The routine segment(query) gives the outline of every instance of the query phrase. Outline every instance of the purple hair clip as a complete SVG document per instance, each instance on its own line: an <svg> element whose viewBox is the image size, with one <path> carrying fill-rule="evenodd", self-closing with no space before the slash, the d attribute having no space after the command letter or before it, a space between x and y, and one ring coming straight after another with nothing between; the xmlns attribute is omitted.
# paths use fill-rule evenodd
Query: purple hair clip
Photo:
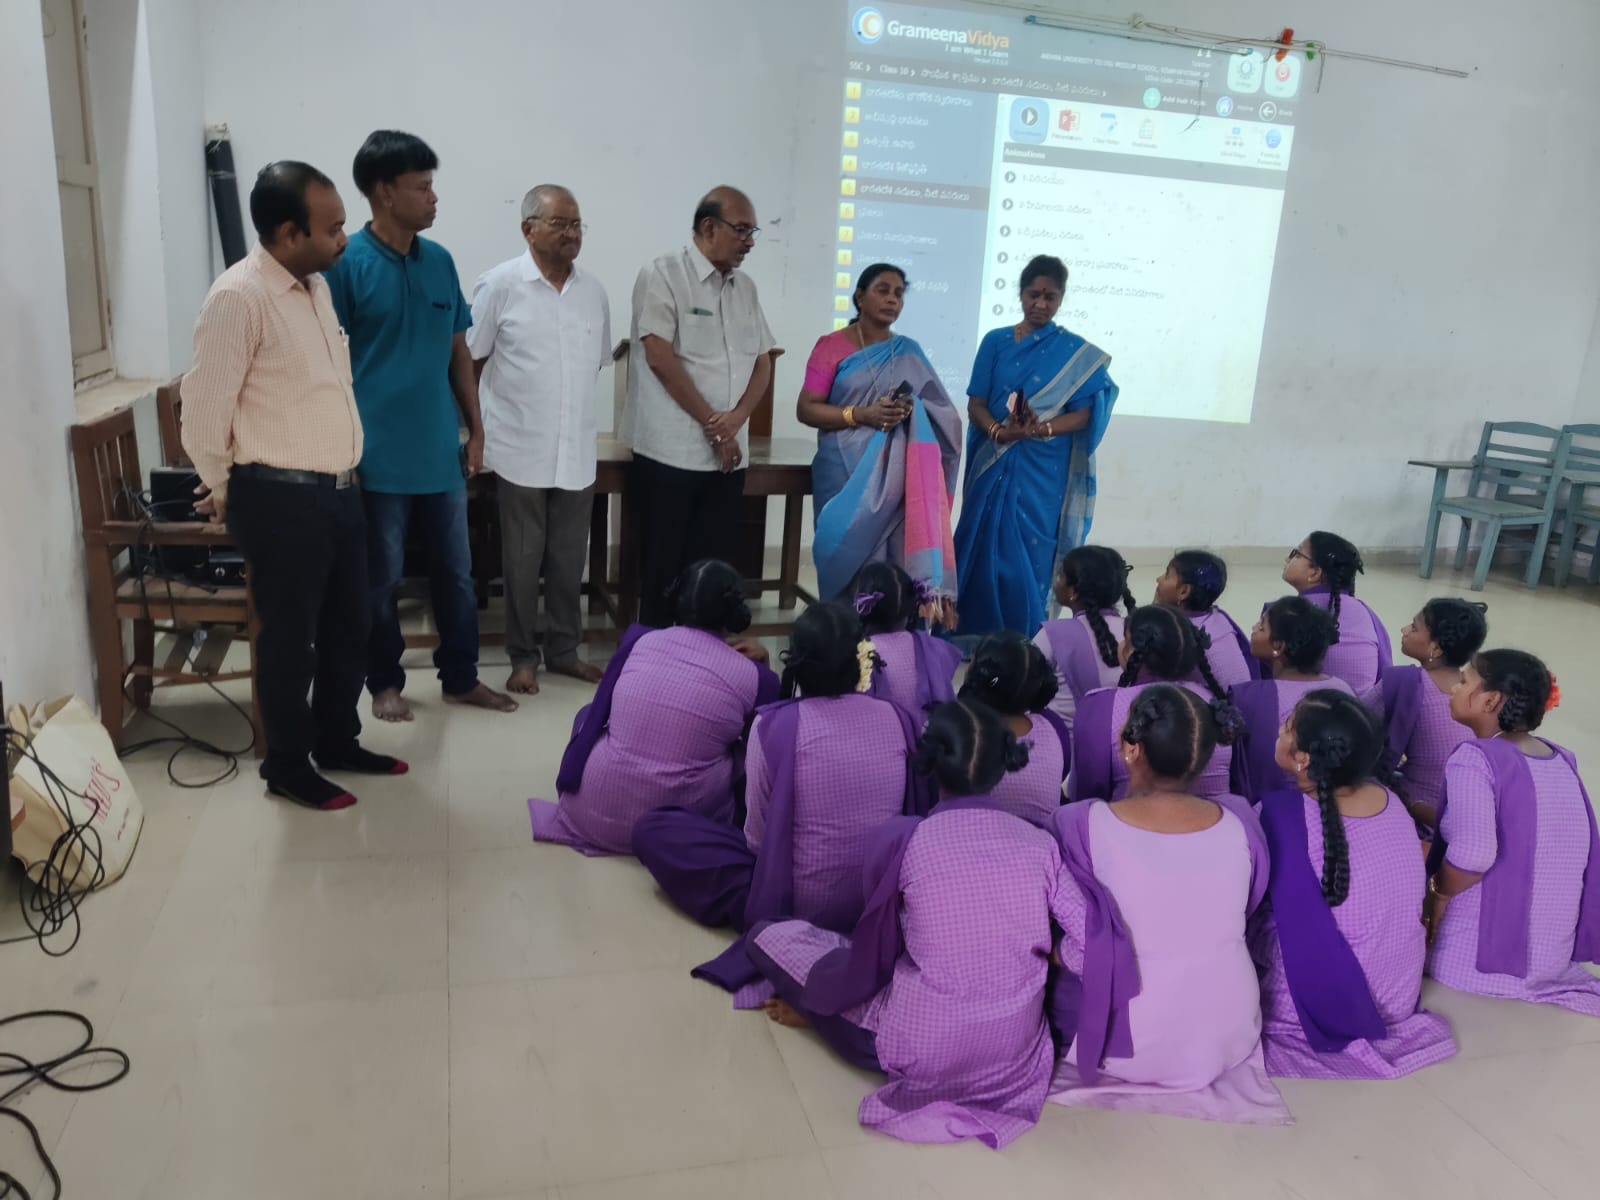
<svg viewBox="0 0 1600 1200"><path fill-rule="evenodd" d="M858 616L865 617L883 600L884 594L880 592L857 593L854 598L854 606Z"/></svg>
<svg viewBox="0 0 1600 1200"><path fill-rule="evenodd" d="M930 582L918 578L915 582L919 607L937 604L941 598L939 593Z"/></svg>

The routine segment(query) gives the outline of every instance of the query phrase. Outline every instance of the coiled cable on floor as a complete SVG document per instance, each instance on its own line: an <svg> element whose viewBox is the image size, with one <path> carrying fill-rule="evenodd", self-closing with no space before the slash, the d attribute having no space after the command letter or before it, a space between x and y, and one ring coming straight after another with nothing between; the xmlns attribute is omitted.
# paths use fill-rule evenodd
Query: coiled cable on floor
<svg viewBox="0 0 1600 1200"><path fill-rule="evenodd" d="M110 1087L127 1076L132 1068L127 1054L116 1048L94 1045L95 1033L92 1023L82 1014L65 1010L38 1010L0 1018L0 1087L10 1080L21 1080L0 1095L0 1117L18 1124L27 1132L52 1188L51 1200L57 1200L63 1194L61 1176L44 1145L40 1132L32 1120L11 1105L12 1101L38 1084L66 1093L86 1093ZM42 1020L61 1020L82 1028L82 1042L66 1052L38 1062L5 1048L3 1033L6 1027ZM18 1177L0 1165L0 1200L33 1200L30 1192ZM111 1069L109 1074L88 1082L69 1082L59 1076L65 1071L74 1072L97 1065Z"/></svg>

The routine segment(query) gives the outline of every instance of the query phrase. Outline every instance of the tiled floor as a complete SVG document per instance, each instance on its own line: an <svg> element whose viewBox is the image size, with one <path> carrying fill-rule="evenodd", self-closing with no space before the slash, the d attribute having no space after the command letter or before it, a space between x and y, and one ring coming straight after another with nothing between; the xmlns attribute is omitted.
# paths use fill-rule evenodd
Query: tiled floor
<svg viewBox="0 0 1600 1200"><path fill-rule="evenodd" d="M133 1060L132 1076L112 1089L75 1098L37 1091L25 1099L66 1179L66 1196L108 1200L278 1200L283 1197L622 1200L645 1198L988 1197L1073 1194L1146 1198L1593 1197L1597 1186L1590 1150L1600 1121L1600 1020L1427 989L1428 1002L1453 1019L1462 1055L1401 1083L1285 1083L1298 1124L1288 1129L1237 1128L1048 1106L1040 1127L1008 1150L907 1147L860 1130L853 1111L871 1079L833 1060L812 1037L731 1010L726 998L686 973L724 941L670 911L632 860L595 860L529 842L524 798L548 794L572 715L590 690L560 679L509 718L443 708L420 657L412 691L422 704L415 725L370 730L371 744L409 757L412 775L360 787L361 805L338 816L307 813L266 798L253 773L205 791L175 790L153 755L131 764L148 820L128 877L84 906L84 941L67 959L47 960L29 945L0 947L0 1014L38 1006L80 1009ZM1600 591L1528 592L1502 574L1487 590L1492 642L1540 652L1561 676L1565 701L1546 731L1575 748L1600 784ZM1397 631L1428 595L1464 591L1461 580L1386 568L1364 579L1361 590ZM191 689L161 710L219 741L237 738L237 716ZM1243 619L1281 591L1274 569L1238 569L1224 603ZM32 1164L14 1130L0 1127L0 1164ZM1142 598L1159 570L1142 567L1133 582Z"/></svg>

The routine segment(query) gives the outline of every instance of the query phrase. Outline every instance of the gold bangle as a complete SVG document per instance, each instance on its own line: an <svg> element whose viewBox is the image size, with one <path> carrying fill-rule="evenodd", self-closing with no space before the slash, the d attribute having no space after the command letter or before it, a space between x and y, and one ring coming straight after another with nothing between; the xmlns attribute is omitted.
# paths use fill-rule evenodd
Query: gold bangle
<svg viewBox="0 0 1600 1200"><path fill-rule="evenodd" d="M843 417L845 422L846 428L855 428L857 424L855 414L855 410L854 406L850 406L843 409Z"/></svg>

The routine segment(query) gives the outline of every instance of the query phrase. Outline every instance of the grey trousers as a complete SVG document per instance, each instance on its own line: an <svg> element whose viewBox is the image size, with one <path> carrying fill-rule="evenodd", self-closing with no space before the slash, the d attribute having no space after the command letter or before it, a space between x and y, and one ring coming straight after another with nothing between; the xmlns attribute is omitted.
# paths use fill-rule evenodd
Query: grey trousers
<svg viewBox="0 0 1600 1200"><path fill-rule="evenodd" d="M550 488L524 488L500 478L496 483L501 523L506 612L506 642L512 669L535 668L540 664L539 625L540 580L544 579L546 617L542 660L553 669L575 664L581 635L581 583L586 560L593 492L592 487L579 492Z"/></svg>

